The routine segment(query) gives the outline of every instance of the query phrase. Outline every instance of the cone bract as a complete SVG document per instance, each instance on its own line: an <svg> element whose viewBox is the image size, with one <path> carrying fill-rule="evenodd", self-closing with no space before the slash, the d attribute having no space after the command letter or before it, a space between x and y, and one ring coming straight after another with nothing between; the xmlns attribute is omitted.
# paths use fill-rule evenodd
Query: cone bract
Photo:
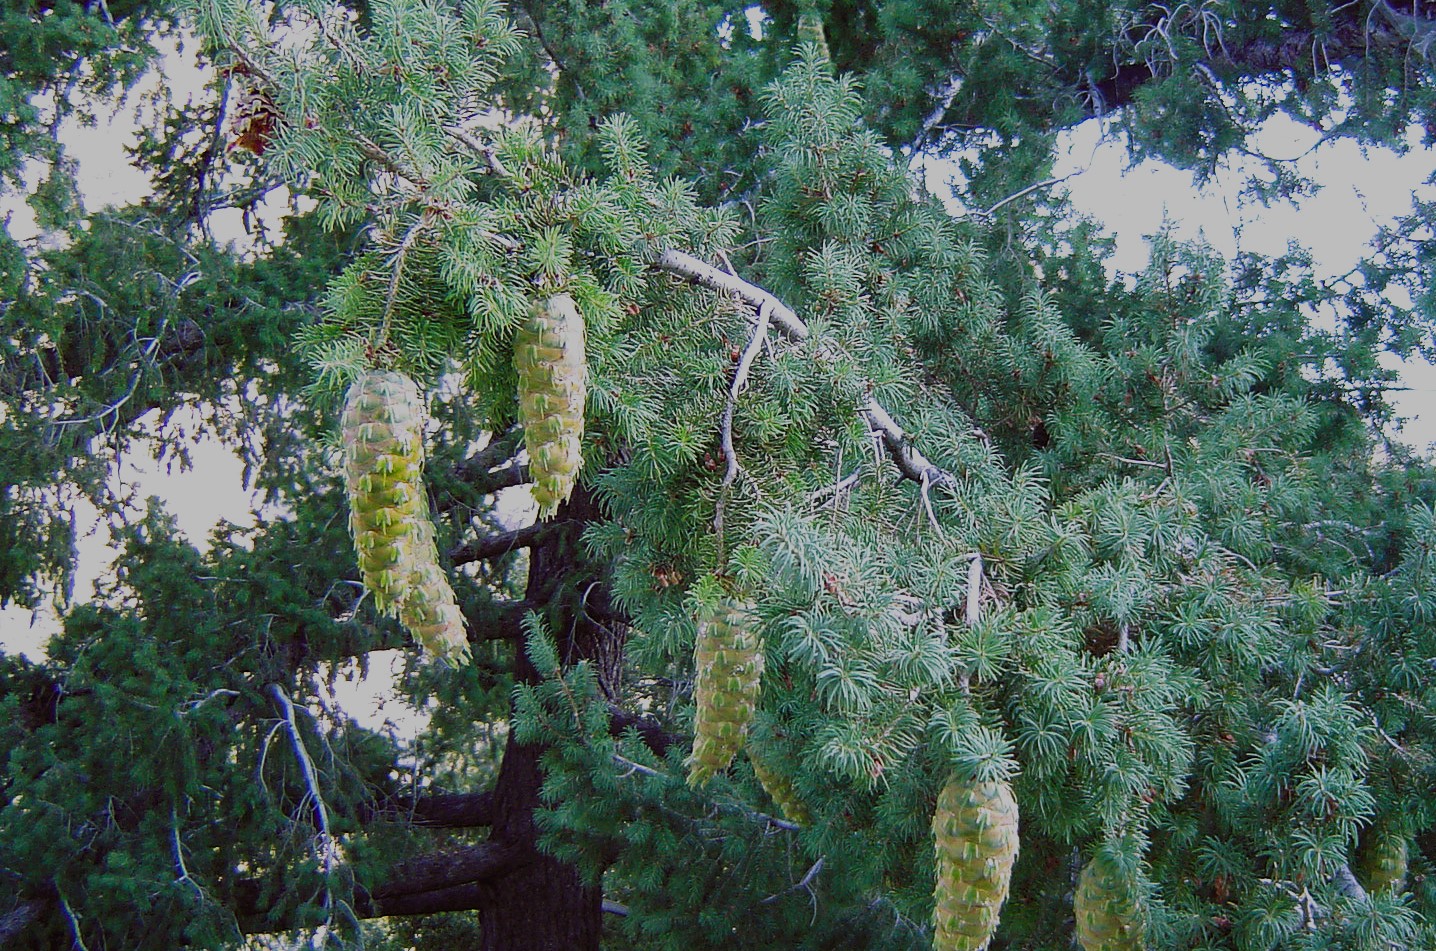
<svg viewBox="0 0 1436 951"><path fill-rule="evenodd" d="M698 786L728 766L742 747L757 704L764 658L760 640L744 608L732 600L724 599L715 610L699 617L695 656L695 691L696 709L694 749L688 763L690 784Z"/></svg>
<svg viewBox="0 0 1436 951"><path fill-rule="evenodd" d="M1004 782L973 782L952 778L940 793L932 824L936 856L936 876L933 947L938 951L978 951L987 947L997 927L1002 906L1008 896L1012 870L1019 848L1017 805L1010 786Z"/></svg>
<svg viewBox="0 0 1436 951"><path fill-rule="evenodd" d="M1074 898L1074 913L1078 939L1084 951L1143 951L1145 936L1145 923L1136 898L1135 883L1103 852L1098 852L1080 874Z"/></svg>
<svg viewBox="0 0 1436 951"><path fill-rule="evenodd" d="M520 420L525 432L534 496L540 507L540 517L547 517L572 494L582 462L581 448L586 398L585 330L583 320L572 298L564 293L536 302L515 338L515 367L518 377Z"/></svg>

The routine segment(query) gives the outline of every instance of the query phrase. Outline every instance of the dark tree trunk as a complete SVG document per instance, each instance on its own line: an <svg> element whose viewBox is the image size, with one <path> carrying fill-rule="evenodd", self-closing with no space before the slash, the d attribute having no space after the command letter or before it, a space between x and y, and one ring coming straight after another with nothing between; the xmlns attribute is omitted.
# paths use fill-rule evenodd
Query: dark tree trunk
<svg viewBox="0 0 1436 951"><path fill-rule="evenodd" d="M538 851L532 811L538 806L542 777L539 762L541 747L516 743L511 739L504 754L496 798L496 818L492 836L526 852L522 866L493 882L490 897L480 910L482 951L596 951L600 946L602 889L584 886L576 869Z"/></svg>
<svg viewBox="0 0 1436 951"><path fill-rule="evenodd" d="M598 951L602 924L602 889L584 885L576 869L539 851L533 813L540 804L542 746L519 744L510 735L495 791L491 841L518 852L520 867L491 883L492 896L480 908L483 951ZM613 643L616 635L587 619L581 607L585 577L579 535L585 523L599 516L595 503L581 488L559 516L575 520L532 546L526 600L548 607L545 615L565 666L584 660L594 663L601 679L611 685L618 672L622 643ZM539 678L522 644L518 645L515 672L520 681L534 682Z"/></svg>

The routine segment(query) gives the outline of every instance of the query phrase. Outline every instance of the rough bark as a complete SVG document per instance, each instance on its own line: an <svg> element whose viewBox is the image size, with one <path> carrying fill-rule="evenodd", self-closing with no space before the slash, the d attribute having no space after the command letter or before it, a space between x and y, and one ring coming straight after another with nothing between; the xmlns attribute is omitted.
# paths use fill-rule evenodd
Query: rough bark
<svg viewBox="0 0 1436 951"><path fill-rule="evenodd" d="M518 743L510 733L495 791L491 842L498 843L523 859L515 871L491 883L479 908L483 951L597 951L601 941L602 889L584 884L577 870L539 851L533 811L540 806L542 746ZM532 546L526 601L547 605L550 628L558 638L559 655L567 665L588 659L607 684L615 683L623 645L611 643L616 636L593 622L578 607L576 592L582 566L578 531L554 532ZM581 523L598 517L596 503L581 487L557 517ZM523 649L518 650L516 677L530 684L541 679Z"/></svg>

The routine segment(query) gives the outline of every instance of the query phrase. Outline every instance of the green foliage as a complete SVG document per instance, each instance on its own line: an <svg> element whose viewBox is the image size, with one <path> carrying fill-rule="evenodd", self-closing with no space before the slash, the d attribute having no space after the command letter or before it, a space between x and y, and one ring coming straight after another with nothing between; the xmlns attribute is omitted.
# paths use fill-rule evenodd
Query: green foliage
<svg viewBox="0 0 1436 951"><path fill-rule="evenodd" d="M136 152L160 184L147 206L86 215L69 201L68 165L37 142L35 97L77 69L101 91L129 77L159 14L110 8L115 27L78 8L20 17L0 100L13 153L53 157L50 180L32 196L51 240L45 251L8 245L0 270L0 600L38 606L52 590L65 615L42 660L0 655L0 890L34 946L233 947L255 933L288 932L312 944L430 947L490 942L502 915L574 921L613 901L605 947L928 948L937 883L955 895L966 856L934 857L933 815L950 780L1013 790L1022 839L995 942L1009 948L1130 947L1276 949L1419 947L1435 941L1432 830L1436 489L1428 463L1378 436L1390 379L1380 356L1430 350L1424 233L1387 237L1360 281L1325 287L1304 252L1232 261L1157 234L1143 274L1108 276L1109 238L1038 191L1057 130L1114 109L1134 148L1208 173L1266 117L1284 111L1368 142L1396 142L1430 102L1421 24L1383 5L824 2L747 7L720 3L280 5L204 0L188 9L209 57L278 110L274 141L239 169L222 149L221 106L164 116ZM330 687L407 638L364 592L329 433L341 393L373 367L404 371L425 391L427 475L421 496L468 624L472 661L450 669L410 663L394 689L428 724L412 741L358 725L337 709ZM545 525L510 530L495 493L526 481L519 385L514 340L535 303L567 295L586 327L582 465L573 496ZM242 453L269 508L194 548L155 504L140 509L112 480L116 457L149 433L180 463L189 439L181 408ZM743 651L763 650L746 757L709 756L701 789L684 782L710 664L699 630L739 591L745 604ZM315 208L240 252L206 237L221 187L282 182ZM897 149L971 147L962 221L918 188ZM70 591L79 501L96 504L122 552L93 597ZM486 833L423 827L420 803L493 784ZM461 888L481 919L359 920ZM1408 882L1363 858L1379 836L1410 844ZM875 405L904 427L883 433Z"/></svg>

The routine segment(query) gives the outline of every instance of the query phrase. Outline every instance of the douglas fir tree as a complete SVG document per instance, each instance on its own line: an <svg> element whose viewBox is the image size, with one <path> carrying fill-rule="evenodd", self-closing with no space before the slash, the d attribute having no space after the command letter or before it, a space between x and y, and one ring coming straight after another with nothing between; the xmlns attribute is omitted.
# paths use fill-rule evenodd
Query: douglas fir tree
<svg viewBox="0 0 1436 951"><path fill-rule="evenodd" d="M1145 273L1113 281L1102 265L1109 242L1065 206L1047 178L1056 131L1091 117L1119 125L1133 147L1208 174L1277 111L1365 141L1397 143L1430 106L1431 4L807 3L281 3L199 0L181 11L101 5L26 19L0 91L16 103L0 132L55 168L35 203L67 241L6 258L0 379L0 597L38 605L47 580L66 612L44 660L0 655L0 939L19 948L225 948L297 940L317 947L539 949L789 948L1394 949L1436 944L1436 798L1435 486L1427 463L1384 437L1382 351L1431 354L1425 207L1339 288L1324 285L1301 254L1232 259L1157 235ZM82 218L33 103L85 75L103 89L173 15L197 33L229 101L166 116L135 150L157 185L150 205ZM155 503L141 513L107 475L110 456L147 431L178 452L187 404L246 452L254 484L280 505L194 549ZM395 689L430 718L417 738L369 730L342 715L330 686L377 650L409 657ZM109 518L123 554L92 599L67 593L74 527L54 514L83 496ZM205 229L227 202L247 208L281 183L298 199L280 235L242 254L215 245ZM921 188L902 152L966 150L958 216ZM537 518L515 529L506 489L537 505ZM1274 162L1273 194L1302 185Z"/></svg>

